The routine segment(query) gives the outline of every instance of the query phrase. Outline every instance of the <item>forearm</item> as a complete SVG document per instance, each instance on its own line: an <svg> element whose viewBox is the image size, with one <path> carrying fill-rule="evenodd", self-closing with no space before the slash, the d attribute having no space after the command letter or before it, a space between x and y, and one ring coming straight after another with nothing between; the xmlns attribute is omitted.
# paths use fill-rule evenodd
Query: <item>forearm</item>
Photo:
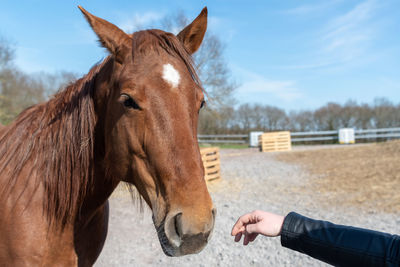
<svg viewBox="0 0 400 267"><path fill-rule="evenodd" d="M306 254L310 256L336 266L400 266L400 237L398 236L359 228L337 225L324 221L319 221L308 218L292 212L287 215L282 228L281 237L281 242L283 246Z"/></svg>

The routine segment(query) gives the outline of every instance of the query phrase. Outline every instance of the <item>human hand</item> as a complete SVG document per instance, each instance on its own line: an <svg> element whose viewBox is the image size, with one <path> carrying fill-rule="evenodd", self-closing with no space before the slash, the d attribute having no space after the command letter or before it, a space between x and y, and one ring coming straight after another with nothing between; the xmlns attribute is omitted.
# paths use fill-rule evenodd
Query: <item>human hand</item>
<svg viewBox="0 0 400 267"><path fill-rule="evenodd" d="M240 217L235 224L232 229L231 235L235 237L235 242L239 242L244 233L243 245L246 245L250 242L254 241L259 233L265 236L274 237L280 235L283 223L285 217L280 215L258 210L245 214Z"/></svg>

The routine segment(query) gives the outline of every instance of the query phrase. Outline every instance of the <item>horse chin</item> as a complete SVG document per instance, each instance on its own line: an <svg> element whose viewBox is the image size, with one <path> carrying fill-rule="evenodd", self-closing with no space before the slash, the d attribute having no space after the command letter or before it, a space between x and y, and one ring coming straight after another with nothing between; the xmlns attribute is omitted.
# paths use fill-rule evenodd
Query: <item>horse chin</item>
<svg viewBox="0 0 400 267"><path fill-rule="evenodd" d="M166 256L173 257L181 256L180 249L179 251L179 246L173 245L168 238L165 232L165 226L164 222L158 227L156 227L157 232L159 241L162 249Z"/></svg>
<svg viewBox="0 0 400 267"><path fill-rule="evenodd" d="M165 230L165 225L163 222L160 227L156 227L159 240L162 249L165 254L170 257L177 257L186 255L199 253L206 245L207 241L203 243L199 244L196 237L194 238L186 238L185 242L178 242L175 240L167 237Z"/></svg>
<svg viewBox="0 0 400 267"><path fill-rule="evenodd" d="M170 211L166 213L161 212L157 212L156 205L154 205L153 216L152 216L154 225L156 229L159 241L164 253L168 256L175 257L198 253L206 246L211 237L211 234L214 227L216 209L211 210L210 218L202 219L198 217L196 222L190 217L186 219L181 211Z"/></svg>

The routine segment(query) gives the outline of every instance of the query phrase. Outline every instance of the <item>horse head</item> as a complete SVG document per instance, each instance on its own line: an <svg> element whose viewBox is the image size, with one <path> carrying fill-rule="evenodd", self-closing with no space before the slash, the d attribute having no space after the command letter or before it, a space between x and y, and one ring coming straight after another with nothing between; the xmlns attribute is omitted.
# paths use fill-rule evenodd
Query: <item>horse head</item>
<svg viewBox="0 0 400 267"><path fill-rule="evenodd" d="M109 68L110 75L102 75L96 82L96 89L94 93L95 110L102 126L99 134L103 138L105 171L110 178L127 182L135 186L152 211L153 219L163 251L170 256L178 256L198 252L208 243L215 219L215 210L204 180L204 171L197 140L197 128L199 111L204 102L203 90L192 65L191 56L199 47L203 39L207 26L207 12L206 7L196 19L177 35L159 30L149 30L127 34L116 26L80 8L102 44L111 54Z"/></svg>

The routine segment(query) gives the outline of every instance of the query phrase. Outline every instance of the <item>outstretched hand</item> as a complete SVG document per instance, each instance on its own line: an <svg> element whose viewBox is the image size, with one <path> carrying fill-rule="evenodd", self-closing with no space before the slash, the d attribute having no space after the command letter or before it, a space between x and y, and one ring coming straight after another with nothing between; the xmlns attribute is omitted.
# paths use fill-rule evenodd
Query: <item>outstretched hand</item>
<svg viewBox="0 0 400 267"><path fill-rule="evenodd" d="M245 214L240 217L235 224L232 229L231 235L235 237L235 242L239 242L242 236L244 235L243 245L246 245L250 242L254 241L259 233L265 236L274 237L280 235L283 223L285 217L275 214L263 211L257 210L250 213Z"/></svg>

